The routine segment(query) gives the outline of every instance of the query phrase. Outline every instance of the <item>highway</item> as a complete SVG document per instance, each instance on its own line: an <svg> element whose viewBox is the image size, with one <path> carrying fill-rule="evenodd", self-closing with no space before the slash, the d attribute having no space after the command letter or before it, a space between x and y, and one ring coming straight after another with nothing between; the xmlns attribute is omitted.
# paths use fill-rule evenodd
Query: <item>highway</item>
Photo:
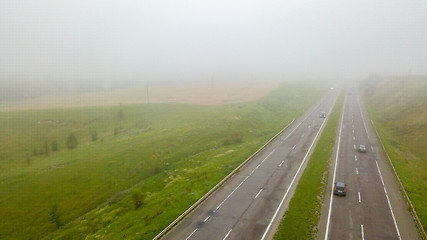
<svg viewBox="0 0 427 240"><path fill-rule="evenodd" d="M339 90L330 90L327 94L262 150L222 186L192 212L162 239L218 239L222 240L229 239L271 239L283 213L287 207L300 176L303 171L327 118L319 118L319 112L324 111L329 114L339 94Z"/></svg>
<svg viewBox="0 0 427 240"><path fill-rule="evenodd" d="M330 177L326 192L319 226L318 239L421 239L416 229L394 176L383 153L370 120L356 90L351 88L346 95L343 111L340 121L340 125L333 157L331 161ZM332 195L333 182L344 182L347 186L347 197ZM368 152L362 153L357 151L358 145L365 145Z"/></svg>

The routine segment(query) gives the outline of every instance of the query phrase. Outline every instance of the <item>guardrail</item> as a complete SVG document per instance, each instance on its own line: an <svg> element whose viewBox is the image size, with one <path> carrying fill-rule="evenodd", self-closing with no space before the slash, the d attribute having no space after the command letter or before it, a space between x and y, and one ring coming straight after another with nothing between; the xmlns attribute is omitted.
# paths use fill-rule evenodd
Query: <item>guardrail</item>
<svg viewBox="0 0 427 240"><path fill-rule="evenodd" d="M411 212L413 216L417 226L421 234L421 237L425 240L427 239L427 237L426 233L422 224L408 195L397 173L389 155L386 150L386 149L378 132L375 126L373 121L371 119L371 123L375 131L380 143L384 153L385 153L389 161L389 163L393 170L394 174L400 185L401 191L403 192L407 202L411 208Z"/></svg>
<svg viewBox="0 0 427 240"><path fill-rule="evenodd" d="M217 190L228 180L238 171L244 166L252 159L269 144L287 129L295 120L294 118L291 122L275 135L269 140L260 148L243 162L237 167L229 174L201 198L170 224L156 236L152 239L155 240L159 239L162 237L171 230L190 213L194 210Z"/></svg>

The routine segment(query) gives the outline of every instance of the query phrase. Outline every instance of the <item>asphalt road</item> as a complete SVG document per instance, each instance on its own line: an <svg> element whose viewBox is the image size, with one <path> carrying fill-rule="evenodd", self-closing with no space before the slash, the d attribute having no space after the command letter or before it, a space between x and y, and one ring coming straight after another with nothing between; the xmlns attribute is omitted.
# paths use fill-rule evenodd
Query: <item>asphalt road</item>
<svg viewBox="0 0 427 240"><path fill-rule="evenodd" d="M326 119L319 116L320 111L330 112L339 94L338 90L330 90L321 100L312 107L250 161L236 174L191 213L162 239L268 239L272 237L280 219L287 207L300 176L304 169L309 157L322 130Z"/></svg>
<svg viewBox="0 0 427 240"><path fill-rule="evenodd" d="M341 123L333 158L331 162L329 185L327 189L319 226L318 239L420 239L399 188L380 146L374 130L356 90L351 88L346 96L343 113L341 117ZM343 197L337 196L331 194L334 182L344 182L347 186L347 196ZM366 146L367 152L363 153L358 152L357 147L362 144Z"/></svg>

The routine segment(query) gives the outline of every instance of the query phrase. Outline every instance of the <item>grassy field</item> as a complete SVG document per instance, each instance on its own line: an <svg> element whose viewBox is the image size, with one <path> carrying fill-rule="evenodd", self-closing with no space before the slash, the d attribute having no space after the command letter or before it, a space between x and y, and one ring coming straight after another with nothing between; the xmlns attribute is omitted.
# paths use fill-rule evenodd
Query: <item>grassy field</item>
<svg viewBox="0 0 427 240"><path fill-rule="evenodd" d="M425 230L427 230L427 150L427 78L403 77L398 78L378 79L369 79L361 84L361 91L367 106L370 117L374 122L380 136L402 182L412 202Z"/></svg>
<svg viewBox="0 0 427 240"><path fill-rule="evenodd" d="M289 203L289 207L281 221L278 229L274 236L274 239L314 239L317 232L317 228L326 184L328 180L330 158L332 153L333 146L335 145L336 132L343 103L344 95L341 94L331 114L312 154L306 168L303 173L299 181L293 197Z"/></svg>
<svg viewBox="0 0 427 240"><path fill-rule="evenodd" d="M152 238L258 148L268 139L293 119L299 116L325 92L326 88L307 83L287 83L260 100L254 102L217 106L203 106L176 104L131 105L0 113L0 213L0 239L148 239ZM49 147L52 141L58 141L58 151L33 157L33 151L40 152L47 140ZM78 147L69 151L65 146L67 136L73 132L78 140ZM98 140L92 142L91 135L95 130L98 134Z"/></svg>

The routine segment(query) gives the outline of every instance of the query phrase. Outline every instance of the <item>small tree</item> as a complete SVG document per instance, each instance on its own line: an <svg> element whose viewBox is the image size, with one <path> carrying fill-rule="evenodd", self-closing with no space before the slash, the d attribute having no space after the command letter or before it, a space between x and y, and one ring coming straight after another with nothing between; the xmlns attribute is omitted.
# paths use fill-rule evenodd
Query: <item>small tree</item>
<svg viewBox="0 0 427 240"><path fill-rule="evenodd" d="M52 207L51 211L49 213L50 217L50 221L54 224L55 224L58 229L61 225L59 218L60 218L60 214L58 212L58 204L54 204Z"/></svg>
<svg viewBox="0 0 427 240"><path fill-rule="evenodd" d="M51 144L51 148L52 152L56 152L58 149L58 144L56 140L53 140Z"/></svg>
<svg viewBox="0 0 427 240"><path fill-rule="evenodd" d="M34 148L32 154L34 156L38 156L39 154L36 148Z"/></svg>
<svg viewBox="0 0 427 240"><path fill-rule="evenodd" d="M94 141L98 140L98 135L97 131L92 131L91 133L91 137L92 141Z"/></svg>
<svg viewBox="0 0 427 240"><path fill-rule="evenodd" d="M138 209L139 208L144 204L146 196L145 198L145 196L142 192L138 191L136 191L132 194L132 198L134 205L135 209Z"/></svg>
<svg viewBox="0 0 427 240"><path fill-rule="evenodd" d="M73 149L77 147L78 143L77 139L73 133L70 133L67 139L66 145L68 149Z"/></svg>
<svg viewBox="0 0 427 240"><path fill-rule="evenodd" d="M117 115L119 119L119 120L123 120L124 118L124 114L122 109L120 109L117 114Z"/></svg>
<svg viewBox="0 0 427 240"><path fill-rule="evenodd" d="M27 165L30 165L31 163L31 159L29 154L27 152L26 157L26 161Z"/></svg>
<svg viewBox="0 0 427 240"><path fill-rule="evenodd" d="M49 154L49 148L48 141L45 141L44 145L43 146L43 152L47 157Z"/></svg>

